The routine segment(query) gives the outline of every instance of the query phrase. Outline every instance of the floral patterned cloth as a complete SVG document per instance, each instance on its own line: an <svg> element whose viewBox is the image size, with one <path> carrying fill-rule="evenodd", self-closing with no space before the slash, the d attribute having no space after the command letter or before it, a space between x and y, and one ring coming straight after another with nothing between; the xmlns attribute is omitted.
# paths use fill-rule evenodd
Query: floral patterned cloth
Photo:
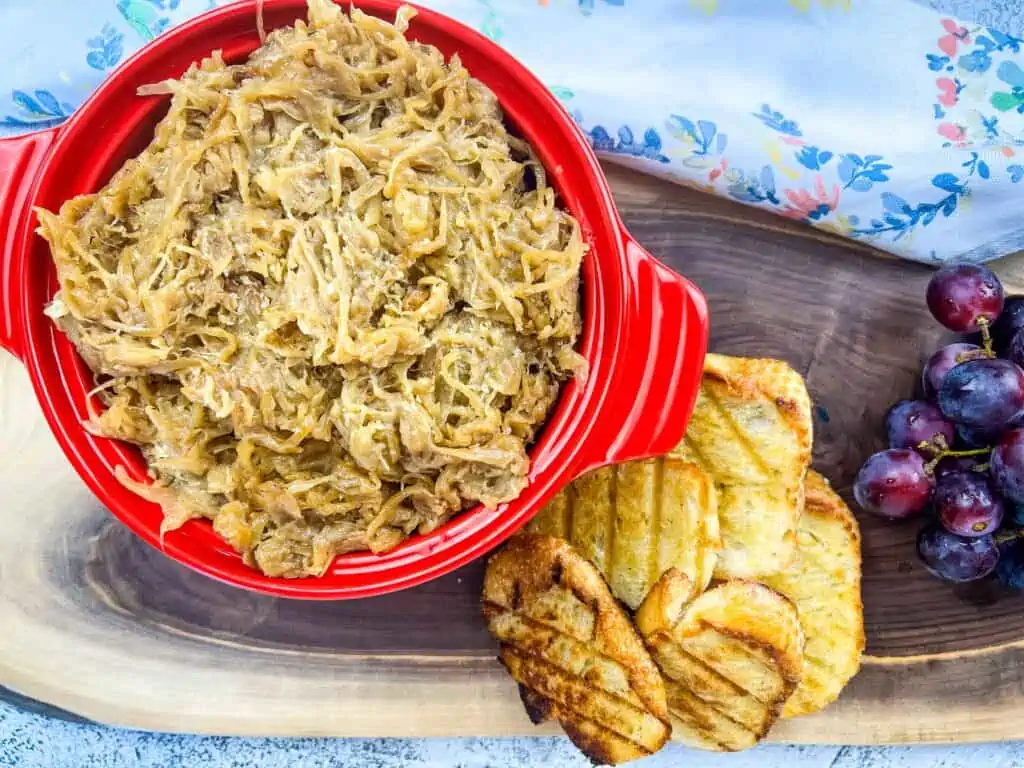
<svg viewBox="0 0 1024 768"><path fill-rule="evenodd" d="M1024 248L1024 38L949 18L904 0L420 0L476 28L517 56L549 85L603 156L922 261L982 261ZM0 133L19 133L61 122L123 57L174 24L216 4L210 0L75 0L6 0L0 4L0 47L8 62L0 71Z"/></svg>

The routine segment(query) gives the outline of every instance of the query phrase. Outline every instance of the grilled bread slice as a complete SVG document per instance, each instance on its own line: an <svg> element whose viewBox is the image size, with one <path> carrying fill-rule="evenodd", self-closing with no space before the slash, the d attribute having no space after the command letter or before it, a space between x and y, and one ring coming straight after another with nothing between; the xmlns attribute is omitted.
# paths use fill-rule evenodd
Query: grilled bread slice
<svg viewBox="0 0 1024 768"><path fill-rule="evenodd" d="M802 377L783 361L735 358L709 353L706 358L701 388L683 445L714 479L718 492L718 514L723 544L715 574L716 579L758 578L784 570L795 552L797 524L803 504L803 480L811 458L812 426L809 396Z"/></svg>
<svg viewBox="0 0 1024 768"><path fill-rule="evenodd" d="M768 731L801 678L803 637L796 608L782 595L758 583L737 580L714 586L687 605L686 598L691 589L684 576L671 569L652 589L636 615L636 623L664 677L673 729L673 739L692 747L718 751L738 751L755 745Z"/></svg>
<svg viewBox="0 0 1024 768"><path fill-rule="evenodd" d="M545 535L529 534L516 537L489 561L484 580L483 609L490 630L500 645L500 658L518 684L528 714L535 723L551 717L557 719L571 740L596 764L617 764L649 755L661 749L670 733L664 685L657 669L630 621L595 568L565 541Z"/></svg>
<svg viewBox="0 0 1024 768"><path fill-rule="evenodd" d="M858 672L865 643L861 594L861 563L859 527L853 514L820 474L810 471L806 483L806 499L798 530L796 556L784 573L765 578L766 584L789 598L797 607L805 637L803 679L784 707L783 718L818 711L836 699L844 686Z"/></svg>
<svg viewBox="0 0 1024 768"><path fill-rule="evenodd" d="M674 567L686 575L697 591L703 591L710 582L721 543L718 530L717 494L709 476L688 453L672 458L662 457L603 468L587 474L562 490L531 522L530 530L566 539L601 571L615 595L633 610L640 605L650 588L668 568Z"/></svg>

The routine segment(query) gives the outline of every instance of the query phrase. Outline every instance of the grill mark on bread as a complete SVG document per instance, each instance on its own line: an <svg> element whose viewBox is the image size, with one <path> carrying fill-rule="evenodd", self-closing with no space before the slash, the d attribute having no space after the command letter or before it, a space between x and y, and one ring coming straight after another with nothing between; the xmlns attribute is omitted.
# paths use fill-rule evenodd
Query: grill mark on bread
<svg viewBox="0 0 1024 768"><path fill-rule="evenodd" d="M564 571L564 565L561 558L556 558L552 565L550 578L553 584L560 585Z"/></svg>
<svg viewBox="0 0 1024 768"><path fill-rule="evenodd" d="M647 582L653 584L660 576L662 567L659 555L661 547L661 528L665 490L663 482L665 457L657 457L654 462L654 470L652 482L653 506L648 544Z"/></svg>
<svg viewBox="0 0 1024 768"><path fill-rule="evenodd" d="M831 703L859 668L864 646L862 601L860 591L860 534L855 518L846 505L822 476L812 470L807 473L804 513L799 524L797 552L791 567L779 575L767 578L766 583L791 599L797 605L806 637L802 680L781 711L784 718L808 714L819 710Z"/></svg>
<svg viewBox="0 0 1024 768"><path fill-rule="evenodd" d="M722 751L731 752L741 750L753 745L762 737L767 730L757 733L699 697L692 691L682 686L674 686L677 706L670 708L672 715L681 719L697 732L700 738L714 743ZM742 735L738 738L723 742L718 736L723 720L735 727ZM727 738L730 734L721 734Z"/></svg>
<svg viewBox="0 0 1024 768"><path fill-rule="evenodd" d="M797 611L792 602L773 590L753 581L735 580L720 584L689 602L684 602L686 582L684 574L671 570L654 586L637 615L637 622L664 676L670 712L676 721L676 738L692 746L737 750L754 745L775 722L800 679L803 663L803 638Z"/></svg>
<svg viewBox="0 0 1024 768"><path fill-rule="evenodd" d="M755 739L764 734L762 730L761 734L747 724L740 721L727 712L719 705L713 701L701 696L700 692L691 689L675 681L671 681L667 689L670 712L674 713L681 711L678 707L673 708L673 701L679 701L679 699L673 699L672 692L674 687L684 691L691 697L709 709L719 714L723 719L727 720L739 728L751 734ZM693 711L691 710L682 710L683 711Z"/></svg>
<svg viewBox="0 0 1024 768"><path fill-rule="evenodd" d="M709 477L714 478L713 467L697 446L695 441L690 438L688 434L684 437L684 442L692 455L694 461Z"/></svg>
<svg viewBox="0 0 1024 768"><path fill-rule="evenodd" d="M592 683L539 654L519 647L506 644L502 649L502 653L510 655L523 662L535 663L546 668L550 672L560 673L555 676L564 683L578 684L581 689L581 695L589 693L601 695L631 709L641 716L649 718L658 722L662 722L645 708L627 698ZM546 693L539 694L556 703L570 705L569 701L559 699L552 694ZM531 679L524 680L524 684L529 688L536 691L542 686L535 685L540 678L530 676L535 684L531 685ZM605 726L617 733L623 735L613 727ZM545 681L551 676L544 676Z"/></svg>
<svg viewBox="0 0 1024 768"><path fill-rule="evenodd" d="M483 603L490 631L500 643L500 658L520 688L520 697L532 721L555 718L574 742L594 761L624 762L651 754L666 742L671 730L663 680L640 637L596 569L564 541L548 535L528 534L515 537L505 548L492 557L485 573ZM508 608L518 585L519 610Z"/></svg>
<svg viewBox="0 0 1024 768"><path fill-rule="evenodd" d="M582 731L576 723L566 722L561 725L570 739L595 765L610 764L615 762L614 755L599 738L594 737ZM626 739L622 739L647 756L654 754L650 749ZM603 728L600 724L586 717L578 716L576 722L584 722L592 724L595 728ZM613 738L622 738L616 734L612 734Z"/></svg>
<svg viewBox="0 0 1024 768"><path fill-rule="evenodd" d="M678 653L709 672L714 677L727 685L735 691L745 696L749 696L759 703L765 706L769 706L769 703L755 693L748 690L724 674L719 670L704 659L691 653L680 646L674 650ZM693 692L699 697L699 692Z"/></svg>
<svg viewBox="0 0 1024 768"><path fill-rule="evenodd" d="M726 752L734 751L731 746L702 732L702 728L710 729L706 721L699 722L696 714L691 710L682 710L672 709L671 712L674 717L680 720L692 730L700 732L700 736L704 741L709 742L715 746L717 751Z"/></svg>
<svg viewBox="0 0 1024 768"><path fill-rule="evenodd" d="M742 447L751 463L759 467L766 480L775 477L778 473L771 469L759 454L755 446L738 424L728 409L724 407L717 395L708 387L704 392L710 403L729 426L737 444Z"/></svg>
<svg viewBox="0 0 1024 768"><path fill-rule="evenodd" d="M598 568L611 575L615 566L614 561L615 515L614 511L616 506L618 493L618 467L612 467L610 471L610 478L608 491L609 495L609 502L604 510L607 517L605 521L606 531L606 547L604 568Z"/></svg>
<svg viewBox="0 0 1024 768"><path fill-rule="evenodd" d="M564 538L568 538L571 534L573 524L578 500L578 494L574 485L571 482L564 490L566 497L565 507L563 510L561 531L560 535Z"/></svg>
<svg viewBox="0 0 1024 768"><path fill-rule="evenodd" d="M528 524L531 532L559 535L566 528L564 536L581 554L602 571L614 595L631 609L637 609L653 584L670 568L678 568L688 575L698 591L703 590L711 580L722 542L719 530L717 492L712 478L686 450L681 448L669 455L598 469L576 479Z"/></svg>

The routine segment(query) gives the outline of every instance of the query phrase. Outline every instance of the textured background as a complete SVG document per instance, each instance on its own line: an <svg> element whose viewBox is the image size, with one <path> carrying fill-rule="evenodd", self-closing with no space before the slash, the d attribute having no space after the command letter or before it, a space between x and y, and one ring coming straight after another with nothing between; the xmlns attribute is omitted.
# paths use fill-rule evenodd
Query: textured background
<svg viewBox="0 0 1024 768"><path fill-rule="evenodd" d="M589 765L564 738L482 740L339 740L317 739L237 739L140 733L60 721L0 703L0 768L80 768L87 765L104 767L219 768L481 768L582 768ZM646 768L693 765L708 768L1002 768L1024 765L1024 747L1014 743L963 747L880 748L764 746L742 754L718 756L671 747L641 764ZM916 0L922 4L1019 35L1024 34L1024 0Z"/></svg>
<svg viewBox="0 0 1024 768"><path fill-rule="evenodd" d="M1024 2L1020 0L915 0L918 4L932 7L937 10L967 20L975 21L1019 36L1024 29Z"/></svg>

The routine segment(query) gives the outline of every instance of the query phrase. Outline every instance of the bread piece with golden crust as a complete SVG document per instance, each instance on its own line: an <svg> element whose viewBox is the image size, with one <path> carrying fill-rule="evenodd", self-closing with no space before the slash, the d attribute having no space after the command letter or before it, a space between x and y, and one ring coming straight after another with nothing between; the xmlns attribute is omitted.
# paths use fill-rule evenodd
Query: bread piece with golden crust
<svg viewBox="0 0 1024 768"><path fill-rule="evenodd" d="M484 580L483 609L490 631L500 644L500 658L520 687L521 697L534 723L552 717L558 720L571 740L596 764L616 764L647 756L661 749L671 733L662 678L631 622L595 568L565 541L548 535L528 534L517 536L489 561Z"/></svg>
<svg viewBox="0 0 1024 768"><path fill-rule="evenodd" d="M633 609L639 607L651 586L672 566L685 574L698 592L704 590L711 581L721 542L718 529L717 493L709 475L688 454L634 462L603 468L587 474L560 491L530 523L530 530L564 538L601 571L616 597Z"/></svg>
<svg viewBox="0 0 1024 768"><path fill-rule="evenodd" d="M784 572L764 579L766 584L789 598L797 607L805 637L803 680L785 705L783 718L816 712L836 699L846 684L858 672L865 643L861 594L861 559L859 526L853 514L824 478L812 470L806 479L806 499L798 530L796 556Z"/></svg>
<svg viewBox="0 0 1024 768"><path fill-rule="evenodd" d="M795 552L797 523L803 506L803 481L811 459L812 423L809 397L803 378L784 361L736 358L711 353L706 357L700 393L682 446L673 455L687 450L713 478L718 491L718 514L723 545L714 574L716 579L758 578L783 571Z"/></svg>
<svg viewBox="0 0 1024 768"><path fill-rule="evenodd" d="M691 602L686 602L690 589L685 577L671 569L652 589L636 615L636 623L664 677L673 730L673 739L692 747L718 751L738 751L755 745L768 731L799 682L802 671L803 636L796 608L787 598L759 583L737 580L716 585Z"/></svg>

